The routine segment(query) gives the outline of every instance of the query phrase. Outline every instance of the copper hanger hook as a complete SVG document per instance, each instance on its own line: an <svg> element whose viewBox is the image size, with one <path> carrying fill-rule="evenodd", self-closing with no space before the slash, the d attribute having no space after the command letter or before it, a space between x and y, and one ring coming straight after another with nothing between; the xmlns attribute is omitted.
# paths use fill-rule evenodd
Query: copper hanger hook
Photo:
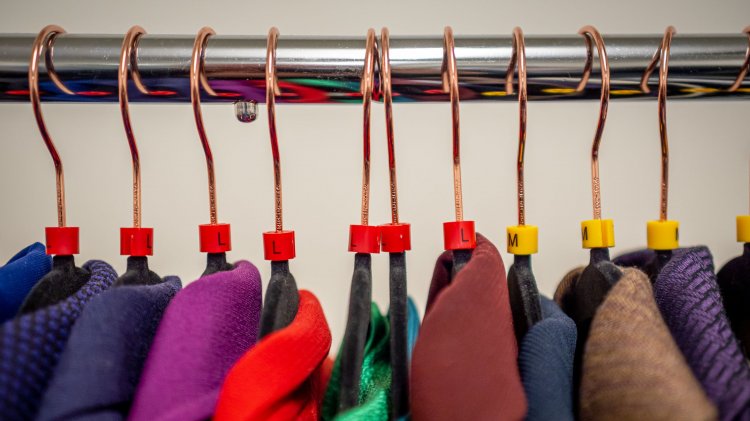
<svg viewBox="0 0 750 421"><path fill-rule="evenodd" d="M265 77L266 81L266 100L268 112L268 118L274 169L275 220L275 228L277 233L283 231L281 166L280 157L275 119L275 96L280 94L276 74L276 49L279 35L279 31L275 26L268 31Z"/></svg>
<svg viewBox="0 0 750 421"><path fill-rule="evenodd" d="M41 30L34 41L31 54L28 75L29 96L35 118L43 140L50 154L54 164L56 173L56 187L57 205L58 227L66 227L66 215L64 171L61 159L52 139L46 127L42 113L39 86L39 62L46 48L45 61L48 74L58 87L68 94L75 94L64 86L56 74L52 66L51 53L56 35L66 33L62 27L55 25L48 25Z"/></svg>
<svg viewBox="0 0 750 421"><path fill-rule="evenodd" d="M601 84L601 91L599 116L592 146L591 153L592 192L593 208L593 217L598 220L601 219L601 190L599 170L599 149L607 116L610 93L610 71L607 54L604 42L602 37L598 30L592 25L588 25L581 28L578 33L584 37L587 49L587 59L582 79L578 91L583 90L588 82L593 66L593 55L592 40L596 47L600 62Z"/></svg>
<svg viewBox="0 0 750 421"><path fill-rule="evenodd" d="M750 69L750 26L748 26L743 29L743 32L747 34L748 38L748 45L746 51L745 58L737 78L733 84L727 89L730 92L734 92L739 89L747 74Z"/></svg>
<svg viewBox="0 0 750 421"><path fill-rule="evenodd" d="M527 115L527 75L525 49L525 45L523 33L520 27L515 27L513 31L513 41L511 55L508 68L506 72L506 95L512 95L514 91L513 88L514 72L516 65L518 66L519 88L518 98L519 108L519 143L517 159L517 191L518 213L518 221L519 225L525 225L525 201L524 178L524 161L526 137Z"/></svg>
<svg viewBox="0 0 750 421"><path fill-rule="evenodd" d="M137 44L141 36L147 32L140 26L134 26L129 29L124 38L122 44L118 69L118 95L120 108L126 135L131 154L133 177L133 224L134 228L140 228L142 220L141 209L141 180L140 161L138 149L131 123L129 112L128 85L128 72L129 68L137 88L144 94L151 94L142 82L137 65Z"/></svg>
<svg viewBox="0 0 750 421"><path fill-rule="evenodd" d="M208 175L209 195L210 225L216 225L218 220L217 211L217 200L215 174L213 157L209 141L205 130L200 103L201 85L211 95L215 94L204 80L205 50L208 37L215 35L215 31L209 27L202 27L196 36L192 52L190 71L190 84L191 100L197 129L205 155Z"/></svg>
<svg viewBox="0 0 750 421"><path fill-rule="evenodd" d="M369 221L370 172L371 130L370 131L371 113L371 103L374 87L374 72L376 56L376 46L375 39L376 37L374 29L370 28L367 32L365 58L362 78L361 83L361 91L363 98L363 173L362 192L361 225L368 225Z"/></svg>
<svg viewBox="0 0 750 421"><path fill-rule="evenodd" d="M388 147L388 158L390 185L391 219L393 224L398 224L399 220L398 200L396 166L395 151L395 140L393 122L392 99L392 89L391 70L389 46L389 29L385 27L381 29L381 51L382 57L380 61L380 84L383 95L383 102L385 110L386 127L386 131Z"/></svg>
<svg viewBox="0 0 750 421"><path fill-rule="evenodd" d="M666 109L669 55L672 38L676 34L676 30L673 26L669 26L665 31L660 45L646 69L641 80L641 88L645 93L649 93L648 82L649 77L656 67L657 63L660 63L659 68L658 95L657 101L658 105L659 128L661 143L661 180L660 203L660 221L667 221L668 199L668 180L669 158L668 141L666 121Z"/></svg>
<svg viewBox="0 0 750 421"><path fill-rule="evenodd" d="M449 93L451 105L452 117L453 161L454 199L456 221L463 221L463 211L462 188L460 158L460 125L459 102L459 89L458 76L455 52L455 43L452 28L447 25L444 30L444 44L442 73L443 83L443 90Z"/></svg>

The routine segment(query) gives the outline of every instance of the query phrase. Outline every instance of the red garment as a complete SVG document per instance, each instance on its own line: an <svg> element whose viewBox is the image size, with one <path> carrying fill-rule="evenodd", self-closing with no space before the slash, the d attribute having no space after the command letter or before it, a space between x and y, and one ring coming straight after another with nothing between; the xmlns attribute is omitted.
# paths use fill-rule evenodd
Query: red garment
<svg viewBox="0 0 750 421"><path fill-rule="evenodd" d="M437 261L431 285L427 308L412 356L410 397L411 401L411 413L413 421L468 420L521 420L526 416L527 404L517 364L518 349L512 322L505 268L497 249L483 236L477 234L477 246L470 260L451 282L452 256L450 252L443 253Z"/></svg>
<svg viewBox="0 0 750 421"><path fill-rule="evenodd" d="M295 318L289 326L265 337L251 349L232 367L221 388L214 419L218 421L231 420L273 421L300 420L318 421L320 413L320 407L331 370L330 360L326 363L332 340L330 330L319 302L312 293L301 289L299 308Z"/></svg>

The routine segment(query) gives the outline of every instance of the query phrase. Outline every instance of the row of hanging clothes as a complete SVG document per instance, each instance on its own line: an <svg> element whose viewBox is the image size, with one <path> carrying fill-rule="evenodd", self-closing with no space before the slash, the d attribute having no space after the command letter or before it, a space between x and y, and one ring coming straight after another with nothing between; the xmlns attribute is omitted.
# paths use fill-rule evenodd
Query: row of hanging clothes
<svg viewBox="0 0 750 421"><path fill-rule="evenodd" d="M513 31L513 52L506 78L506 94L517 92L520 112L517 178L518 224L507 228L507 250L515 256L508 272L495 244L475 231L474 221L464 220L461 187L458 76L451 28L444 32L444 90L451 95L455 220L444 224L444 252L437 259L422 320L407 291L407 253L411 248L410 225L399 220L388 29L381 30L379 58L375 30L368 30L361 88L364 108L364 152L360 223L350 227L349 251L354 253L346 328L342 343L331 356L332 337L322 307L313 292L298 289L289 261L295 257L295 233L283 227L281 169L275 123L277 29L268 33L266 64L266 98L274 163L275 228L263 234L265 259L271 262L271 277L264 294L258 267L245 259L230 264L225 253L231 250L231 225L218 222L213 160L200 109L201 88L210 92L203 70L204 50L213 30L203 27L195 39L190 70L190 89L195 120L208 167L210 223L199 226L199 249L207 255L204 275L184 287L179 277L158 275L148 267L148 256L153 254L153 228L141 227L140 160L128 113L128 78L146 96L150 92L140 79L134 48L144 29L132 27L122 42L118 83L120 104L133 164L133 227L121 228L121 254L127 256L127 271L119 276L108 263L94 259L77 267L78 228L66 225L63 165L42 119L38 75L42 59L53 82L65 91L46 54L63 28L48 25L35 38L29 70L29 93L37 123L56 167L58 226L46 228L46 246L35 242L0 268L0 419L7 420L403 420L591 420L638 419L723 420L750 419L750 318L746 305L750 282L750 215L737 217L737 241L744 243L743 253L716 272L707 247L679 248L678 223L667 218L668 156L665 109L669 51L674 28L667 28L660 47L642 78L641 90L649 91L648 76L659 66L659 117L662 148L661 214L647 225L648 248L610 259L609 249L615 245L613 221L602 217L598 154L609 101L609 67L603 38L592 25L580 29L589 50L582 87L590 75L596 47L602 78L600 114L592 149L593 219L580 223L583 248L591 250L589 262L563 276L552 299L539 295L530 256L536 253L538 229L525 220L524 159L527 90L524 36L519 27ZM392 222L381 226L369 225L370 111L378 59L386 117ZM389 253L390 306L384 313L372 300L371 254ZM732 89L739 87L749 67L748 60Z"/></svg>

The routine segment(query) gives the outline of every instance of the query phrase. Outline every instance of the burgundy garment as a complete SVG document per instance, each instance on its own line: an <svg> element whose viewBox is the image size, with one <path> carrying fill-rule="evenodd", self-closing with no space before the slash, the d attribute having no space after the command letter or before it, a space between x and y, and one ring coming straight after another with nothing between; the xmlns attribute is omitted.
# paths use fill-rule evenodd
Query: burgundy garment
<svg viewBox="0 0 750 421"><path fill-rule="evenodd" d="M518 350L512 322L505 268L497 249L483 236L477 234L477 246L470 260L451 281L452 256L450 252L443 253L437 261L432 280L425 317L413 351L410 394L412 419L416 421L465 420L521 420L526 416L527 404L517 365Z"/></svg>

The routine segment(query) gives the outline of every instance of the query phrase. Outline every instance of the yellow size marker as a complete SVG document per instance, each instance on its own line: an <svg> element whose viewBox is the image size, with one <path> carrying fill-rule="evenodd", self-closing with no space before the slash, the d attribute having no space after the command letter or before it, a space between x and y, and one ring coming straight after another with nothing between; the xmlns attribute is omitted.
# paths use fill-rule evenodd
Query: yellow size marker
<svg viewBox="0 0 750 421"><path fill-rule="evenodd" d="M657 221L648 221L647 226L647 240L648 248L654 250L673 250L679 248L679 222L672 220L661 220Z"/></svg>
<svg viewBox="0 0 750 421"><path fill-rule="evenodd" d="M519 225L507 227L507 251L512 254L517 255L530 255L538 252L538 227L533 225Z"/></svg>

